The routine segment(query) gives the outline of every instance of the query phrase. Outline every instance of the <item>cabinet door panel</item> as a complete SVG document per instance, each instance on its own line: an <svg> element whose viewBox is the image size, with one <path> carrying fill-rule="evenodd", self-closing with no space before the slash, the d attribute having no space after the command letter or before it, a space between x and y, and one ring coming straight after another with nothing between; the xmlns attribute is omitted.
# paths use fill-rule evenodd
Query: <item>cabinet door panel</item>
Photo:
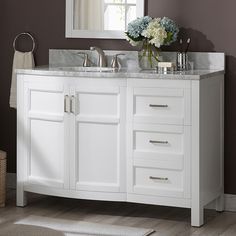
<svg viewBox="0 0 236 236"><path fill-rule="evenodd" d="M68 132L68 127L66 114L64 112L64 99L65 91L63 82L54 81L53 83L42 83L33 81L26 84L25 105L25 127L27 140L26 142L28 147L27 160L28 169L27 174L28 183L32 184L55 187L58 188L68 188L69 183L68 168L68 159L69 159L67 142Z"/></svg>
<svg viewBox="0 0 236 236"><path fill-rule="evenodd" d="M71 180L71 188L74 188L79 191L90 191L113 192L125 192L125 164L125 119L126 115L125 102L126 93L125 88L113 87L107 87L105 88L92 86L86 87L84 81L77 81L78 84L82 83L81 87L78 85L73 93L76 98L76 109L77 113L75 117L70 118L74 120L74 128L72 128L72 132L74 132L74 161L72 161L74 170Z"/></svg>
<svg viewBox="0 0 236 236"><path fill-rule="evenodd" d="M87 123L79 123L77 132L78 132L77 146L78 150L79 161L77 164L78 175L77 178L77 188L82 190L87 190L89 186L93 186L93 191L96 186L101 188L101 183L104 187L104 189L109 188L109 187L118 190L119 184L118 178L119 176L119 162L118 141L119 135L118 137L119 128L117 124L109 124Z"/></svg>
<svg viewBox="0 0 236 236"><path fill-rule="evenodd" d="M29 179L33 182L39 182L45 181L45 183L49 184L53 182L58 183L58 186L63 185L64 179L64 170L63 172L64 164L64 126L62 122L54 122L36 119L30 121L30 132L29 134L31 150L30 152L29 173Z"/></svg>
<svg viewBox="0 0 236 236"><path fill-rule="evenodd" d="M61 93L50 91L49 92L43 91L31 90L30 95L30 110L33 111L41 112L45 113L45 112L53 114L58 113L63 113L63 105L62 101L63 97L63 94Z"/></svg>
<svg viewBox="0 0 236 236"><path fill-rule="evenodd" d="M80 115L87 116L117 116L118 110L117 95L115 94L107 94L97 93L93 92L95 93L80 93L78 98L80 103L79 110Z"/></svg>

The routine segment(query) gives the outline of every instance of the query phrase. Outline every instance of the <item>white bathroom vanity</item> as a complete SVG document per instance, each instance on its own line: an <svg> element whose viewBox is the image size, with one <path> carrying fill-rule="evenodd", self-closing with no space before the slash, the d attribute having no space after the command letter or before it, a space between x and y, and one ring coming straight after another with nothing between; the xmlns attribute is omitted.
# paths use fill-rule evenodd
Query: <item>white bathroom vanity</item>
<svg viewBox="0 0 236 236"><path fill-rule="evenodd" d="M191 208L192 226L201 226L203 222L203 211L205 206L215 200L217 211L223 211L224 207L223 187L224 137L224 69L209 69L189 71L181 73L159 74L152 72L122 70L118 72L83 72L70 69L37 68L33 70L18 70L17 83L17 206L23 206L27 205L26 192L31 192L55 196L82 199L130 202L187 208Z"/></svg>

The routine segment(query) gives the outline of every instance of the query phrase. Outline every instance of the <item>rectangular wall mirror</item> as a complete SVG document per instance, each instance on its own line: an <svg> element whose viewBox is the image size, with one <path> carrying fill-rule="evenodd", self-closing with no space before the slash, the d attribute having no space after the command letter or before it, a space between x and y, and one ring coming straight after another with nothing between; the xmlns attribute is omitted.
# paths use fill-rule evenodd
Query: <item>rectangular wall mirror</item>
<svg viewBox="0 0 236 236"><path fill-rule="evenodd" d="M128 23L137 18L144 16L144 0L66 0L66 38L93 38L116 39L124 39L125 37L124 31L126 31Z"/></svg>

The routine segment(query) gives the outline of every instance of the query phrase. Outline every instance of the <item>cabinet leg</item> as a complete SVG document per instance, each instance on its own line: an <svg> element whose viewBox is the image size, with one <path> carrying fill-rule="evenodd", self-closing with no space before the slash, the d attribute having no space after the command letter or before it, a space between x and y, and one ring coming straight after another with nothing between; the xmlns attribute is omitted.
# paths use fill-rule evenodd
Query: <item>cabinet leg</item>
<svg viewBox="0 0 236 236"><path fill-rule="evenodd" d="M192 207L191 210L191 225L194 227L199 227L203 225L204 223L204 208L202 207Z"/></svg>
<svg viewBox="0 0 236 236"><path fill-rule="evenodd" d="M216 200L216 211L221 212L225 211L224 210L224 204L225 206L224 198L224 194L221 194Z"/></svg>
<svg viewBox="0 0 236 236"><path fill-rule="evenodd" d="M27 195L25 191L23 190L23 186L17 186L17 194L16 199L17 197L16 202L16 206L21 207L25 207L27 204Z"/></svg>

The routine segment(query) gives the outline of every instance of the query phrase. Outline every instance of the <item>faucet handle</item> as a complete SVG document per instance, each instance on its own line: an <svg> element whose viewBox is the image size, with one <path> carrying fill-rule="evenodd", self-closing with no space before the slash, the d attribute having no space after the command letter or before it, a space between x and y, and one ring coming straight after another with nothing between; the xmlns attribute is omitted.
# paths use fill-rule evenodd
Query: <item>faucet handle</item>
<svg viewBox="0 0 236 236"><path fill-rule="evenodd" d="M90 60L88 58L88 54L84 52L78 52L77 54L85 55L84 56L83 67L90 67L91 65Z"/></svg>
<svg viewBox="0 0 236 236"><path fill-rule="evenodd" d="M126 54L122 53L118 53L120 54L115 54L113 57L112 61L111 62L111 67L116 69L120 69L121 67L121 65L118 58L119 56L123 56Z"/></svg>

